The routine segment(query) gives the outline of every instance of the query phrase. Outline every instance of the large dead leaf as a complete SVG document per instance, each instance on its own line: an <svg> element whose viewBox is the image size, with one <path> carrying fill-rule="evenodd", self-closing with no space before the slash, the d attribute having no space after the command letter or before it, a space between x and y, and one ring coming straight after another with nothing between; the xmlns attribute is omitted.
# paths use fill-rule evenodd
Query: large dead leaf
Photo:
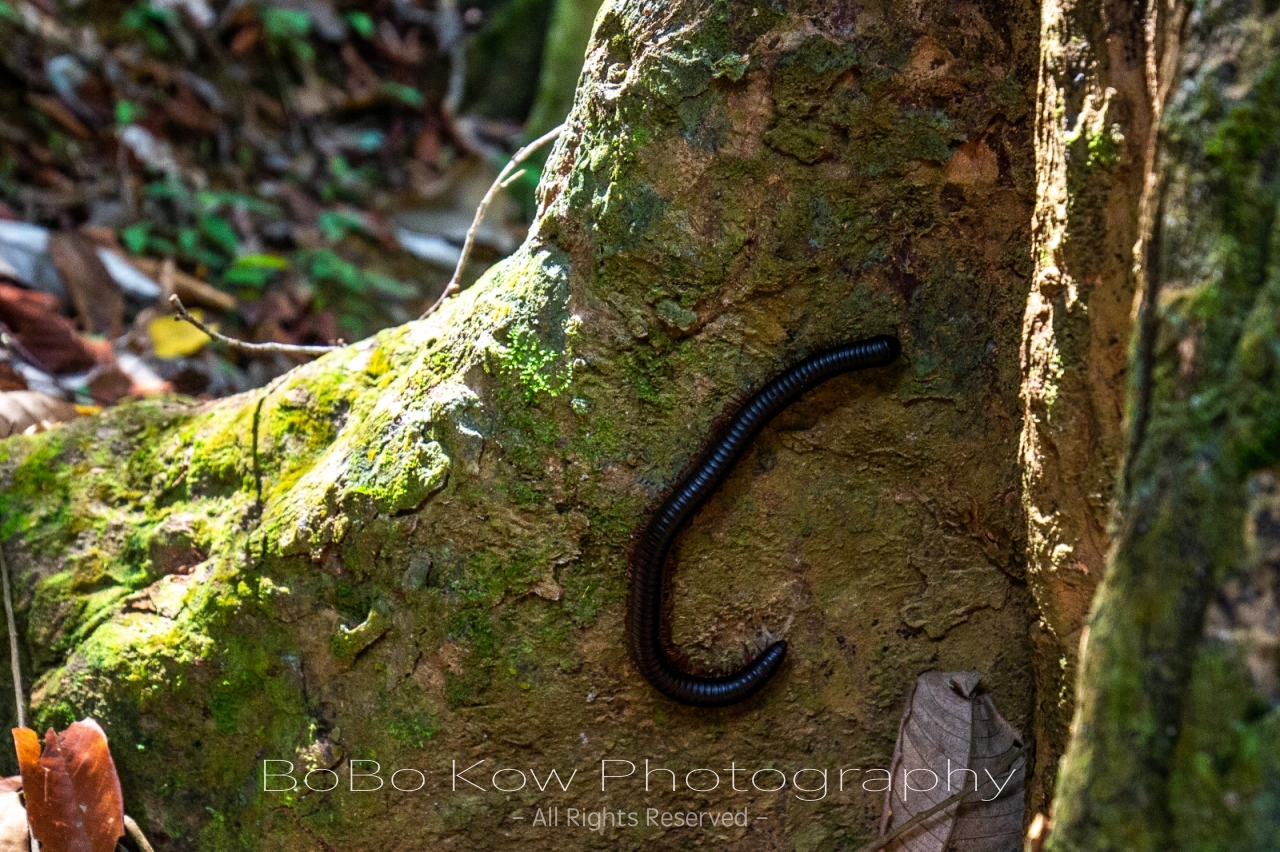
<svg viewBox="0 0 1280 852"><path fill-rule="evenodd" d="M120 288L98 255L97 248L83 235L71 233L51 233L47 249L86 331L112 338L119 336L123 327L124 303Z"/></svg>
<svg viewBox="0 0 1280 852"><path fill-rule="evenodd" d="M55 374L81 372L93 366L96 360L93 353L78 333L73 323L60 314L58 298L50 295L0 283L0 320L15 337L21 356L45 370Z"/></svg>
<svg viewBox="0 0 1280 852"><path fill-rule="evenodd" d="M48 852L114 852L117 840L124 835L124 818L121 788L104 732L92 718L71 724L61 735L50 728L46 734L43 755L36 731L24 727L13 730L24 786L31 832Z"/></svg>
<svg viewBox="0 0 1280 852"><path fill-rule="evenodd" d="M21 434L44 431L54 424L70 420L79 416L79 411L74 405L46 394L33 391L0 391L0 438Z"/></svg>
<svg viewBox="0 0 1280 852"><path fill-rule="evenodd" d="M1017 852L1021 847L1026 755L1010 760L1022 746L1021 734L1000 716L989 694L979 688L981 676L976 672L930 672L922 674L914 685L905 708L891 769L891 786L887 793L881 834L886 834L966 788L976 792L933 814L900 835L886 848L895 852Z"/></svg>

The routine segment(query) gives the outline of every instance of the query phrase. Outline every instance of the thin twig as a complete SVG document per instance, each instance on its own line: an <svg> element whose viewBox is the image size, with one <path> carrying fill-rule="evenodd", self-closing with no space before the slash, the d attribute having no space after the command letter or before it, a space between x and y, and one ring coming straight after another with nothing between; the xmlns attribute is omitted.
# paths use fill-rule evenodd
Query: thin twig
<svg viewBox="0 0 1280 852"><path fill-rule="evenodd" d="M0 548L0 577L3 583L3 599L8 628L8 632L11 655L11 663L18 727L25 728L25 699L23 693L17 633L11 593L8 566Z"/></svg>
<svg viewBox="0 0 1280 852"><path fill-rule="evenodd" d="M467 232L462 250L454 272L450 280L437 300L421 315L420 319L425 319L439 309L446 299L460 291L460 281L474 244L480 226L493 199L518 166L525 161L537 150L558 137L565 128L562 123L537 139L520 148L504 166L478 205L473 221Z"/></svg>
<svg viewBox="0 0 1280 852"><path fill-rule="evenodd" d="M134 819L126 814L124 817L124 826L128 835L134 842L142 852L154 852L153 848Z"/></svg>
<svg viewBox="0 0 1280 852"><path fill-rule="evenodd" d="M224 335L212 329L188 312L178 296L174 294L169 297L169 302L176 312L175 321L185 321L194 326L215 341L231 348L258 353L274 353L290 355L318 355L333 351L342 347L335 345L304 345L273 342L254 343L240 340Z"/></svg>
<svg viewBox="0 0 1280 852"><path fill-rule="evenodd" d="M978 787L975 783L975 789L971 791L963 789L913 817L881 837L857 849L856 852L877 852L887 846L904 833L914 828L937 813L954 805L970 795L978 793ZM1012 768L1018 758L1026 752L1028 746L1024 745L1015 750L1004 766L996 771L997 776Z"/></svg>

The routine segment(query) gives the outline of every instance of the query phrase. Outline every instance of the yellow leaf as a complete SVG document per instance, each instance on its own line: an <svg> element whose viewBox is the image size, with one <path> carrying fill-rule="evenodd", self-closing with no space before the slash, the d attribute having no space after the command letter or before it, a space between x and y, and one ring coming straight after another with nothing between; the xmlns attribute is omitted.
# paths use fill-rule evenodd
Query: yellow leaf
<svg viewBox="0 0 1280 852"><path fill-rule="evenodd" d="M190 356L201 350L210 340L209 336L188 322L178 320L172 315L165 315L151 320L148 325L148 332L153 344L155 354L162 359L171 359ZM203 321L202 313L197 309L193 309L189 312L195 317Z"/></svg>

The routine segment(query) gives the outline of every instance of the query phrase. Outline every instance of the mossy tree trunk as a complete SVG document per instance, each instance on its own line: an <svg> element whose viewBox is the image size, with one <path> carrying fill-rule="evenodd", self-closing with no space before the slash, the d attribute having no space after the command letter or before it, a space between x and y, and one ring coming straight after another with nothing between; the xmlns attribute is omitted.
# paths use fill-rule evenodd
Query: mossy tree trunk
<svg viewBox="0 0 1280 852"><path fill-rule="evenodd" d="M252 394L204 406L146 401L3 446L5 556L15 572L33 717L42 726L93 714L111 734L130 806L162 849L561 848L565 837L533 829L530 807L749 806L758 816L743 845L811 850L845 847L873 834L880 796L847 790L807 803L785 795L678 796L581 784L565 795L450 790L450 761L590 772L603 757L688 769L731 761L784 768L887 766L904 692L923 668L980 669L1005 714L1037 740L1031 809L1042 810L1053 782L1080 644L1078 704L1053 810L1052 850L1275 849L1280 843L1280 679L1276 658L1280 588L1280 286L1271 255L1280 191L1280 34L1269 4L1071 3L1001 4L635 2L602 11L568 131L547 166L541 212L527 245L439 315L335 353ZM832 381L769 428L681 542L672 635L696 667L733 666L769 633L788 632L792 659L774 684L744 706L709 713L670 705L637 677L622 648L626 560L632 533L737 398L804 354L886 331L901 337L905 356L892 370ZM420 794L264 794L261 759L346 771L358 759L428 772ZM648 830L569 842L681 849L722 843L713 835Z"/></svg>
<svg viewBox="0 0 1280 852"><path fill-rule="evenodd" d="M1054 850L1262 850L1280 845L1280 575L1280 347L1280 277L1275 252L1280 183L1280 33L1274 5L1229 0L1215 3L1157 3L1146 9L1144 37L1128 39L1130 53L1146 57L1147 94L1160 131L1147 164L1137 263L1137 310L1131 350L1126 443L1114 546L1087 628L1072 737L1062 766L1049 847Z"/></svg>
<svg viewBox="0 0 1280 852"><path fill-rule="evenodd" d="M733 761L784 768L888 766L904 694L922 669L978 669L1015 725L1032 730L1034 608L1022 573L1018 457L1019 329L1031 278L1032 132L1038 23L1031 3L976 4L632 2L602 10L570 126L547 167L540 217L526 246L432 319L393 330L302 367L261 391L207 405L144 401L3 447L5 553L15 570L35 723L60 725L89 713L105 722L124 778L127 803L162 849L469 848L561 848L567 840L510 818L533 807L751 806L750 843L808 850L852 844L873 835L882 797L858 789L806 803L785 795L673 796L578 785L562 796L449 790L450 760L488 760L484 767L592 767L604 756L690 769ZM791 660L768 690L743 706L708 713L671 705L637 677L621 641L630 537L735 399L804 355L873 333L897 333L906 353L894 369L829 382L770 427L682 540L672 637L697 666L736 664L768 631L789 633ZM429 771L429 790L418 794L263 794L262 758L343 770L355 758ZM645 831L597 841L677 850L722 843L713 834Z"/></svg>

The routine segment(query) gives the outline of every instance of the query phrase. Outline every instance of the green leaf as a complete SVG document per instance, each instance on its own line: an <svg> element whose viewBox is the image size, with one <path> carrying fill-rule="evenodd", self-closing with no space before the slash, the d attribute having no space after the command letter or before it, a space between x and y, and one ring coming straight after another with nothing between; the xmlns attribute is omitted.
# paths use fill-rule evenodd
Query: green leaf
<svg viewBox="0 0 1280 852"><path fill-rule="evenodd" d="M372 18L367 14L363 12L349 12L344 16L349 24L358 34L367 39L372 38L375 32L375 27Z"/></svg>
<svg viewBox="0 0 1280 852"><path fill-rule="evenodd" d="M192 253L197 247L199 236L199 232L193 228L183 228L178 231L177 238L177 243L185 253Z"/></svg>
<svg viewBox="0 0 1280 852"><path fill-rule="evenodd" d="M165 180L152 182L144 187L143 192L144 197L169 199L185 207L193 207L195 203L195 198L190 191L177 180Z"/></svg>
<svg viewBox="0 0 1280 852"><path fill-rule="evenodd" d="M317 282L331 280L336 281L348 289L359 291L359 277L358 272L354 266L346 262L331 250L322 249L310 253L308 268L310 277Z"/></svg>
<svg viewBox="0 0 1280 852"><path fill-rule="evenodd" d="M145 115L145 109L141 105L125 100L116 103L114 111L116 123L120 125L128 125L134 123Z"/></svg>
<svg viewBox="0 0 1280 852"><path fill-rule="evenodd" d="M227 283L249 286L259 288L264 287L276 272L288 269L290 264L286 258L265 254L250 254L239 257L223 275L222 280Z"/></svg>
<svg viewBox="0 0 1280 852"><path fill-rule="evenodd" d="M309 41L303 40L294 40L290 42L290 46L294 53L304 62L308 63L314 60L316 54L314 48Z"/></svg>
<svg viewBox="0 0 1280 852"><path fill-rule="evenodd" d="M214 243L234 256L239 248L239 238L234 228L226 219L212 214L205 214L199 217L199 226L201 231Z"/></svg>
<svg viewBox="0 0 1280 852"><path fill-rule="evenodd" d="M203 191L198 193L196 197L201 210L210 213L214 212L223 206L242 207L248 211L270 217L278 218L282 216L280 208L275 205L244 193L229 191Z"/></svg>
<svg viewBox="0 0 1280 852"><path fill-rule="evenodd" d="M0 19L15 23L19 23L23 20L20 15L11 3L7 2L0 2ZM372 27L371 21L369 26Z"/></svg>
<svg viewBox="0 0 1280 852"><path fill-rule="evenodd" d="M406 298L417 294L417 287L380 273L362 270L343 259L329 248L299 253L299 262L307 268L308 274L313 283L334 282L351 293L362 295L372 292L396 298Z"/></svg>
<svg viewBox="0 0 1280 852"><path fill-rule="evenodd" d="M233 267L272 270L286 270L290 268L290 261L286 258L276 255L258 253L245 255L236 259Z"/></svg>
<svg viewBox="0 0 1280 852"><path fill-rule="evenodd" d="M335 242L341 240L350 231L368 232L363 219L356 213L344 210L323 211L317 218L317 224L328 241Z"/></svg>
<svg viewBox="0 0 1280 852"><path fill-rule="evenodd" d="M150 236L147 240L146 249L153 253L163 255L172 255L177 253L177 248L173 242L167 239L156 236Z"/></svg>
<svg viewBox="0 0 1280 852"><path fill-rule="evenodd" d="M233 266L223 274L222 279L224 283L263 288L275 272L270 269L240 267Z"/></svg>
<svg viewBox="0 0 1280 852"><path fill-rule="evenodd" d="M284 40L303 38L311 31L311 20L307 13L303 11L274 8L268 8L261 11L264 28L268 35L277 39Z"/></svg>
<svg viewBox="0 0 1280 852"><path fill-rule="evenodd" d="M353 170L345 158L340 155L332 155L329 160L329 169L332 175L340 181L352 174Z"/></svg>
<svg viewBox="0 0 1280 852"><path fill-rule="evenodd" d="M408 298L418 294L418 288L414 285L403 282L389 276L370 271L364 271L363 276L367 283L368 288L376 292L396 298Z"/></svg>
<svg viewBox="0 0 1280 852"><path fill-rule="evenodd" d="M141 254L147 246L151 223L147 221L141 221L122 229L119 233L120 240L131 254Z"/></svg>
<svg viewBox="0 0 1280 852"><path fill-rule="evenodd" d="M381 87L381 92L385 95L399 100L412 107L421 107L424 102L423 96L419 90L411 86L386 80Z"/></svg>

